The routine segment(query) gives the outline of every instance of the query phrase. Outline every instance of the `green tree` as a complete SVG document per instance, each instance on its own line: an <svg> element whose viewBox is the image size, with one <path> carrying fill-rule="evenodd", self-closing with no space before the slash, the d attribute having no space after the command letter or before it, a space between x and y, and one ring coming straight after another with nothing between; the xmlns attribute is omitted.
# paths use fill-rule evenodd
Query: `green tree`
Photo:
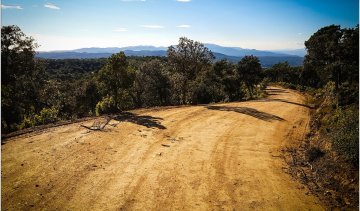
<svg viewBox="0 0 360 211"><path fill-rule="evenodd" d="M34 59L36 44L33 38L25 35L19 27L13 25L11 26L3 26L1 29L1 89L2 128L4 132L6 132L15 129L16 125L22 121L27 114L41 111L41 103L39 100L39 93L44 81L44 70L40 63Z"/></svg>
<svg viewBox="0 0 360 211"><path fill-rule="evenodd" d="M174 74L173 77L173 82L177 83L175 85L174 83L175 91L178 87L178 92L174 94L179 96L180 104L190 103L189 101L191 100L189 86L190 82L195 80L197 75L201 74L205 70L211 66L211 63L214 58L212 52L201 43L196 41L191 40L185 37L181 37L177 46L170 46L167 52L169 64Z"/></svg>
<svg viewBox="0 0 360 211"><path fill-rule="evenodd" d="M98 74L99 88L100 93L105 99L110 97L113 99L114 105L115 110L112 112L120 111L124 109L128 109L133 107L134 105L131 94L131 89L133 85L135 77L135 71L129 65L126 57L123 51L119 53L114 54L108 59L106 65L100 70Z"/></svg>
<svg viewBox="0 0 360 211"><path fill-rule="evenodd" d="M252 99L254 92L254 86L258 84L260 81L261 77L260 77L262 69L258 58L254 56L250 55L252 56L246 56L241 59L238 63L237 65L237 69L240 79L245 85L249 92Z"/></svg>
<svg viewBox="0 0 360 211"><path fill-rule="evenodd" d="M302 67L291 67L288 62L281 62L276 64L275 64L270 68L265 70L264 73L265 77L269 79L273 82L283 82L290 83L295 85L300 84L300 79L302 72Z"/></svg>
<svg viewBox="0 0 360 211"><path fill-rule="evenodd" d="M224 87L223 88L225 95L225 101L230 101L241 100L243 96L242 90L240 88L240 79L236 69L235 65L226 60L221 60L216 62L215 62L212 69L214 73L216 83L220 84Z"/></svg>
<svg viewBox="0 0 360 211"><path fill-rule="evenodd" d="M165 69L165 65L159 59L154 59L150 61L144 62L136 72L135 86L136 92L135 90L137 101L143 106L149 106L168 105L170 102L170 90L171 86L170 82L169 75Z"/></svg>
<svg viewBox="0 0 360 211"><path fill-rule="evenodd" d="M317 77L318 81L312 81L310 85L319 87L324 85L329 81L334 81L337 89L343 82L348 81L357 82L358 77L359 37L358 26L353 29L341 29L339 25L330 25L320 29L309 38L305 43L308 52L304 61L304 78L304 82L305 80Z"/></svg>

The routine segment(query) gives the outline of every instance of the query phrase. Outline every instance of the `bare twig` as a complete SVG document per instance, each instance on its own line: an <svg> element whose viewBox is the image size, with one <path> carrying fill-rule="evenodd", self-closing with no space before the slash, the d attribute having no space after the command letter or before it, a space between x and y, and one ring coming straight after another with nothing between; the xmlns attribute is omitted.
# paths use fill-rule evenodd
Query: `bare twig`
<svg viewBox="0 0 360 211"><path fill-rule="evenodd" d="M99 120L95 120L93 124L91 125L93 126L88 127L90 126L86 126L81 124L80 126L90 130L95 130L93 131L99 130L103 130L110 121L111 121L112 117L108 116L104 118L106 118L106 123L105 121L104 125L101 126L101 124Z"/></svg>
<svg viewBox="0 0 360 211"><path fill-rule="evenodd" d="M106 117L106 123L99 129L104 129L106 125L110 122L112 118L109 116Z"/></svg>
<svg viewBox="0 0 360 211"><path fill-rule="evenodd" d="M80 126L90 130L100 130L100 128L89 127L84 125L80 125Z"/></svg>

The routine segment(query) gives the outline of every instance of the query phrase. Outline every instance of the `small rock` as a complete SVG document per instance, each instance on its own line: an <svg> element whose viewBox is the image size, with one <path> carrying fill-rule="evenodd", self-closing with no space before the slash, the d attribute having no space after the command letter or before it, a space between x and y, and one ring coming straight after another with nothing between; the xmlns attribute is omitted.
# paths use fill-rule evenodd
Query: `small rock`
<svg viewBox="0 0 360 211"><path fill-rule="evenodd" d="M36 183L35 187L39 187L38 183L37 185Z"/></svg>

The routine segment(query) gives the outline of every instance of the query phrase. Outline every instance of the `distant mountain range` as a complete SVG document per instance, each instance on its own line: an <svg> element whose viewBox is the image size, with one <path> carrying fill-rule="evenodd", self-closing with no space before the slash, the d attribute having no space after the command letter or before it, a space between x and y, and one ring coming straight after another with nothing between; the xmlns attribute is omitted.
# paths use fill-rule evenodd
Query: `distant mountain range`
<svg viewBox="0 0 360 211"><path fill-rule="evenodd" d="M303 63L303 57L306 53L305 49L290 50L278 51L265 51L253 49L245 49L237 47L226 47L213 44L204 44L208 49L212 51L217 60L226 59L232 62L237 62L246 55L253 55L258 57L263 67L269 67L279 62L283 62L287 61L291 66L301 66ZM55 59L72 59L95 58L105 58L110 56L114 53L122 51L128 56L166 56L167 47L143 46L139 46L119 47L97 48L99 47L84 48L72 50L64 51L57 51L39 52L36 56L40 58Z"/></svg>
<svg viewBox="0 0 360 211"><path fill-rule="evenodd" d="M297 49L289 50L276 50L274 51L275 50L271 51L277 53L281 53L285 54L298 56L303 57L305 56L307 52L305 48L301 49Z"/></svg>

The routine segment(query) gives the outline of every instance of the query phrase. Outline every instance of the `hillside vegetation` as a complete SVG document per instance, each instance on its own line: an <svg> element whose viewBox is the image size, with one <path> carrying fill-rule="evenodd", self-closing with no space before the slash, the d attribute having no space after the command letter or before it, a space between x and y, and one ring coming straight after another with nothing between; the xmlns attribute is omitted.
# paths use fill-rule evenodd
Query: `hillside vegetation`
<svg viewBox="0 0 360 211"><path fill-rule="evenodd" d="M358 25L355 29L342 29L338 26L332 25L320 29L305 42L308 53L305 58L304 68L292 68L286 63L278 64L264 71L268 81L277 82L283 86L305 92L309 106L313 107L311 124L311 131L298 147L286 150L289 156L288 162L292 164L292 173L299 178L310 187L313 193L317 194L333 207L349 208L358 209L358 197L359 191L358 184L359 148L359 37Z"/></svg>

